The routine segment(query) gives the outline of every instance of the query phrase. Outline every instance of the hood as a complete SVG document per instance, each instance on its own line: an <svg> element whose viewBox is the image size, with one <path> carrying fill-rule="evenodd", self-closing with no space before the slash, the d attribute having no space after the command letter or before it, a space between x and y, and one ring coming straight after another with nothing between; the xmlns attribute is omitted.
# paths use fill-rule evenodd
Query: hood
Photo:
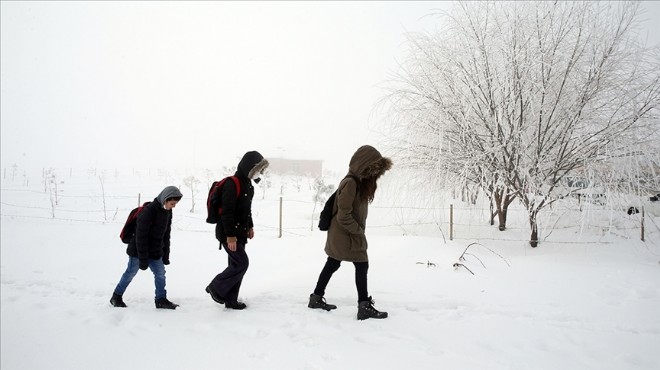
<svg viewBox="0 0 660 370"><path fill-rule="evenodd" d="M237 169L236 174L237 176L251 179L254 178L255 182L259 182L258 181L257 177L268 167L269 163L259 152L255 151L250 151L245 154L239 163Z"/></svg>
<svg viewBox="0 0 660 370"><path fill-rule="evenodd" d="M374 177L377 178L384 174L388 170L392 168L392 163L391 158L383 157L377 149L369 145L364 145L355 152L350 161L349 168L349 173L356 176L361 179Z"/></svg>
<svg viewBox="0 0 660 370"><path fill-rule="evenodd" d="M160 202L161 205L164 205L167 199L170 198L182 198L182 194L178 188L174 186L169 186L165 188L161 191L161 192L157 197L156 199Z"/></svg>

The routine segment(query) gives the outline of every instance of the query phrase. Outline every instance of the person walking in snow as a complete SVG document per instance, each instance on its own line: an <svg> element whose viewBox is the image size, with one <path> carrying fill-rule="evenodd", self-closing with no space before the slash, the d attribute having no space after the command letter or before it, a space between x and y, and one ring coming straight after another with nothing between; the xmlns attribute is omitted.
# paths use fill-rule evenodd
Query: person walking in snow
<svg viewBox="0 0 660 370"><path fill-rule="evenodd" d="M165 265L169 265L170 249L170 237L172 218L172 210L182 198L182 194L176 186L168 186L162 190L160 194L138 214L135 232L128 245L126 252L129 258L127 267L113 293L110 303L115 307L127 307L122 298L124 293L139 269L144 270L150 268L154 276L155 290L155 307L161 309L175 309L179 306L171 302L167 299L165 272Z"/></svg>
<svg viewBox="0 0 660 370"><path fill-rule="evenodd" d="M350 161L348 174L339 184L333 210L333 215L326 239L325 251L328 257L318 279L314 292L310 294L308 308L323 309L329 311L338 307L326 302L324 296L326 288L334 272L338 270L342 261L353 262L355 269L355 279L358 295L358 320L373 318L383 319L388 316L387 312L382 312L375 309L372 297L368 295L367 282L367 275L369 267L365 229L369 203L373 201L377 185L377 180L392 167L392 160L383 156L373 146L365 145L356 150Z"/></svg>
<svg viewBox="0 0 660 370"><path fill-rule="evenodd" d="M237 185L233 180L225 181L220 190L222 209L219 220L216 225L215 232L216 239L220 242L220 249L224 249L228 255L228 265L222 272L215 276L205 290L214 301L220 304L224 304L226 308L239 310L246 309L246 304L237 300L242 282L249 265L249 260L246 250L246 245L254 236L254 226L252 218L251 208L254 191L252 181L259 184L260 178L270 163L258 151L251 151L246 153L240 161L234 175L239 181L238 191L240 190L237 197Z"/></svg>

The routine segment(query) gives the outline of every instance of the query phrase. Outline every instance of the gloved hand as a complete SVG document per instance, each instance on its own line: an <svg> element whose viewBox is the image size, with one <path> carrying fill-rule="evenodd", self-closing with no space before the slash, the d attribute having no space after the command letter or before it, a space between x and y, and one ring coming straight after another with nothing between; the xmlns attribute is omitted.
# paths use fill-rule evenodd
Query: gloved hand
<svg viewBox="0 0 660 370"><path fill-rule="evenodd" d="M165 265L169 265L170 263L169 259L167 259L163 258L163 264Z"/></svg>
<svg viewBox="0 0 660 370"><path fill-rule="evenodd" d="M142 270L146 270L149 266L149 261L146 259L140 259L139 264L139 268Z"/></svg>

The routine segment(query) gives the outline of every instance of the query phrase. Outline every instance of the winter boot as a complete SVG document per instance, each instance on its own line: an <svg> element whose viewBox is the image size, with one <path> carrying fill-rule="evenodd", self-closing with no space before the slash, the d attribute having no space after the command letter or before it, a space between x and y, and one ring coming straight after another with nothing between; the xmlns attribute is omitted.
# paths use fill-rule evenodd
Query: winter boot
<svg viewBox="0 0 660 370"><path fill-rule="evenodd" d="M220 304L224 304L225 303L225 299L219 296L211 286L212 285L208 285L205 290L211 297L214 301Z"/></svg>
<svg viewBox="0 0 660 370"><path fill-rule="evenodd" d="M318 309L318 308L323 309L327 311L329 311L337 308L337 305L327 304L324 297L313 293L310 296L308 306L309 308Z"/></svg>
<svg viewBox="0 0 660 370"><path fill-rule="evenodd" d="M119 295L115 293L113 293L113 294L110 301L111 305L115 307L127 307L127 305L123 302L122 295Z"/></svg>
<svg viewBox="0 0 660 370"><path fill-rule="evenodd" d="M370 318L384 319L388 317L388 312L381 312L377 310L373 307L374 302L372 298L368 296L368 300L359 302L358 308L357 319L360 320L364 320Z"/></svg>
<svg viewBox="0 0 660 370"><path fill-rule="evenodd" d="M167 298L163 297L156 300L155 299L155 304L156 308L161 309L175 309L180 305L170 302Z"/></svg>
<svg viewBox="0 0 660 370"><path fill-rule="evenodd" d="M235 302L227 302L225 303L225 307L229 309L242 310L248 307L247 306L246 304L242 302L237 301Z"/></svg>

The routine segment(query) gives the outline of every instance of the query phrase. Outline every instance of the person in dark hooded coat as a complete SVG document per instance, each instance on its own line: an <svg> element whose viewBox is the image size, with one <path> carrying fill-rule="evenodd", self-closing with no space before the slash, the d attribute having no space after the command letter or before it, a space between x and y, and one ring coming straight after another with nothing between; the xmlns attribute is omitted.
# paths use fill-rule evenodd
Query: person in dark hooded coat
<svg viewBox="0 0 660 370"><path fill-rule="evenodd" d="M254 191L252 184L253 179L258 184L261 175L269 165L268 161L259 153L255 151L250 151L245 154L239 163L234 175L238 178L240 186L240 192L237 197L236 184L232 181L225 181L221 189L221 197L222 211L215 230L216 239L220 242L220 249L224 249L228 255L228 266L212 280L205 290L214 301L220 304L224 304L226 308L241 310L247 307L244 303L238 301L239 293L243 278L249 266L249 259L245 249L248 239L254 238L254 232L251 208Z"/></svg>
<svg viewBox="0 0 660 370"><path fill-rule="evenodd" d="M135 234L129 242L126 252L129 257L128 265L113 293L110 303L116 307L127 307L123 300L123 294L137 273L138 269L145 270L149 267L154 274L155 292L155 308L174 309L178 306L167 299L165 272L165 265L169 265L170 249L170 237L172 218L172 210L183 196L176 186L168 186L150 203L146 206L138 216Z"/></svg>
<svg viewBox="0 0 660 370"><path fill-rule="evenodd" d="M368 204L373 201L377 185L377 180L392 167L392 160L383 156L372 146L366 145L357 149L350 161L348 174L339 184L333 210L333 215L326 239L325 251L328 256L326 263L321 272L314 291L310 296L308 307L329 310L335 309L337 306L326 303L324 296L326 288L334 272L339 269L341 261L353 262L355 269L355 278L358 295L358 310L357 319L362 320L369 318L387 318L387 313L376 310L373 306L374 302L367 289L367 274L369 265L367 250L368 245L365 233L368 210Z"/></svg>

